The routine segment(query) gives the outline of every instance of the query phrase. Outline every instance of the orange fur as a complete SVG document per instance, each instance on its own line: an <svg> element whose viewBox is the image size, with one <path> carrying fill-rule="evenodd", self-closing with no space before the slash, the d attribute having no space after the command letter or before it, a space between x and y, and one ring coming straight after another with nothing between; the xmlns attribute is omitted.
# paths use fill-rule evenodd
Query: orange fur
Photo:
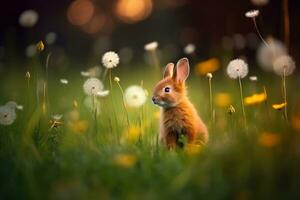
<svg viewBox="0 0 300 200"><path fill-rule="evenodd" d="M200 139L204 143L208 143L208 132L206 126L201 119L192 103L189 100L186 94L185 79L187 78L189 71L188 60L184 58L178 61L176 68L173 64L169 63L166 68L164 79L159 82L154 89L153 98L154 103L162 107L161 109L160 132L160 138L165 144L167 148L171 149L182 145L179 140L180 135L183 134L186 138L188 143L193 143L196 139ZM164 88L169 87L171 91L169 92L164 92Z"/></svg>

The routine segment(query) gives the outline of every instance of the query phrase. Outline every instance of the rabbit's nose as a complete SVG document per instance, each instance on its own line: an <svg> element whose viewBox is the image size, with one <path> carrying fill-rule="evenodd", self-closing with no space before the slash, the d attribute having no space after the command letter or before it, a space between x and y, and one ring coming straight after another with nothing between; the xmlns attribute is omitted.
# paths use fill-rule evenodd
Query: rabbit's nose
<svg viewBox="0 0 300 200"><path fill-rule="evenodd" d="M153 103L156 103L157 100L154 95L152 98Z"/></svg>

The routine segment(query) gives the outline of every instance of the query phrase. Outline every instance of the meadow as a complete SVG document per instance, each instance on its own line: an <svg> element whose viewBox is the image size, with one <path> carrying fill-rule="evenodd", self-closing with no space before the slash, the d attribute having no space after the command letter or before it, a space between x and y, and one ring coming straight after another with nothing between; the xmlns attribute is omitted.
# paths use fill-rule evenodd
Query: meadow
<svg viewBox="0 0 300 200"><path fill-rule="evenodd" d="M155 41L139 48L145 50L146 59L134 59L130 62L116 49L106 49L107 52L92 58L86 63L75 64L78 58L66 57L63 65L57 64L56 60L60 56L52 53L53 46L42 40L30 48L33 52L27 58L18 60L11 54L0 74L0 178L0 199L235 199L239 200L252 199L299 199L300 167L300 117L299 72L295 71L296 65L288 50L288 46L274 38L263 38L256 24L256 18L259 14L258 9L246 13L246 17L253 21L259 45L250 51L257 52L257 56L237 56L233 49L220 48L212 58L207 59L199 58L195 51L195 44L190 44L179 51L190 60L190 75L187 81L188 95L209 130L209 142L205 145L196 142L189 145L183 136L184 146L169 150L159 140L159 130L160 108L152 103L151 99L154 86L162 77L164 66L169 62L177 62L178 58L170 59L168 49Z"/></svg>

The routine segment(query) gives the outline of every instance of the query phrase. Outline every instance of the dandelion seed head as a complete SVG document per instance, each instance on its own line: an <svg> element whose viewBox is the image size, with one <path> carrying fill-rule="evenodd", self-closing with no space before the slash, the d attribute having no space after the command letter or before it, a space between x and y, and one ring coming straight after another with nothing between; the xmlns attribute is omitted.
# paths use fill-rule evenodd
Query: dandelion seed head
<svg viewBox="0 0 300 200"><path fill-rule="evenodd" d="M30 45L28 45L25 50L25 55L28 57L33 57L36 53L36 45L32 44Z"/></svg>
<svg viewBox="0 0 300 200"><path fill-rule="evenodd" d="M211 79L213 77L212 73L208 73L206 74L207 78Z"/></svg>
<svg viewBox="0 0 300 200"><path fill-rule="evenodd" d="M156 50L158 46L158 42L156 41L155 41L145 44L144 49L147 51L152 51Z"/></svg>
<svg viewBox="0 0 300 200"><path fill-rule="evenodd" d="M249 80L255 82L258 80L257 77L258 76L251 76L250 75Z"/></svg>
<svg viewBox="0 0 300 200"><path fill-rule="evenodd" d="M274 61L273 68L274 66L274 72L278 75L283 75L287 76L291 75L294 71L296 67L294 60L290 56L286 55L281 56L277 57Z"/></svg>
<svg viewBox="0 0 300 200"><path fill-rule="evenodd" d="M54 114L56 115L52 115L52 119L57 121L62 119L63 115L61 114Z"/></svg>
<svg viewBox="0 0 300 200"><path fill-rule="evenodd" d="M230 62L227 67L227 73L229 77L233 79L237 79L238 77L243 78L247 76L248 72L248 66L246 62L244 60L240 59L236 59L231 61Z"/></svg>
<svg viewBox="0 0 300 200"><path fill-rule="evenodd" d="M7 126L13 124L14 120L15 122L16 116L15 109L14 109L9 106L5 105L6 106L0 106L0 125L5 125Z"/></svg>
<svg viewBox="0 0 300 200"><path fill-rule="evenodd" d="M287 54L287 50L284 44L280 41L274 38L270 37L266 39L269 46L268 48L264 43L261 43L258 49L257 54L257 59L260 66L263 70L268 71L273 71L273 67L274 59L282 55L286 55Z"/></svg>
<svg viewBox="0 0 300 200"><path fill-rule="evenodd" d="M114 77L114 81L116 82L120 82L120 78L118 77Z"/></svg>
<svg viewBox="0 0 300 200"><path fill-rule="evenodd" d="M134 85L129 87L125 90L124 98L125 97L124 99L127 106L137 108L141 106L145 103L147 98L145 92L145 91L142 87Z"/></svg>
<svg viewBox="0 0 300 200"><path fill-rule="evenodd" d="M70 82L66 79L60 79L60 81L61 83L66 85L67 84Z"/></svg>
<svg viewBox="0 0 300 200"><path fill-rule="evenodd" d="M85 71L81 71L81 75L84 77L89 77L90 75L90 73Z"/></svg>
<svg viewBox="0 0 300 200"><path fill-rule="evenodd" d="M118 63L119 65L119 59L120 61L118 54L112 51L108 51L110 52L107 52L103 55L102 60L103 65L107 68L110 69L116 67L117 67Z"/></svg>
<svg viewBox="0 0 300 200"><path fill-rule="evenodd" d="M89 68L87 72L88 72L90 77L99 77L100 76L102 71L100 67L99 66L96 66Z"/></svg>
<svg viewBox="0 0 300 200"><path fill-rule="evenodd" d="M27 71L25 75L26 80L27 79L30 79L31 75L30 76L30 72Z"/></svg>
<svg viewBox="0 0 300 200"><path fill-rule="evenodd" d="M38 17L39 17L37 12L33 10L26 10L22 12L19 18L19 24L24 27L28 28L32 27L37 23L38 19Z"/></svg>
<svg viewBox="0 0 300 200"><path fill-rule="evenodd" d="M190 43L191 44L186 45L184 48L184 53L188 55L193 54L195 52L196 48L196 46L195 45Z"/></svg>
<svg viewBox="0 0 300 200"><path fill-rule="evenodd" d="M259 10L251 10L247 12L246 11L245 16L248 18L254 18L258 16L259 14Z"/></svg>
<svg viewBox="0 0 300 200"><path fill-rule="evenodd" d="M99 79L95 78L88 78L85 82L83 86L84 92L88 95L97 95L98 92L103 90L104 87L102 82Z"/></svg>

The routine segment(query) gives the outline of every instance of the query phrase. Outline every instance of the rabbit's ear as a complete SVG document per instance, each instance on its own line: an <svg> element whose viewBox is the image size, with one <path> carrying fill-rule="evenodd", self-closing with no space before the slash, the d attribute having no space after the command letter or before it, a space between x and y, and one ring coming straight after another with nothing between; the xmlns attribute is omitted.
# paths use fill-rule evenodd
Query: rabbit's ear
<svg viewBox="0 0 300 200"><path fill-rule="evenodd" d="M183 58L181 59L177 62L176 69L175 67L173 76L174 77L176 81L180 82L184 82L187 78L189 75L190 68L189 66L189 62L187 58Z"/></svg>
<svg viewBox="0 0 300 200"><path fill-rule="evenodd" d="M173 75L174 64L172 63L168 63L165 68L164 75L163 76L164 78L168 77L172 77Z"/></svg>

